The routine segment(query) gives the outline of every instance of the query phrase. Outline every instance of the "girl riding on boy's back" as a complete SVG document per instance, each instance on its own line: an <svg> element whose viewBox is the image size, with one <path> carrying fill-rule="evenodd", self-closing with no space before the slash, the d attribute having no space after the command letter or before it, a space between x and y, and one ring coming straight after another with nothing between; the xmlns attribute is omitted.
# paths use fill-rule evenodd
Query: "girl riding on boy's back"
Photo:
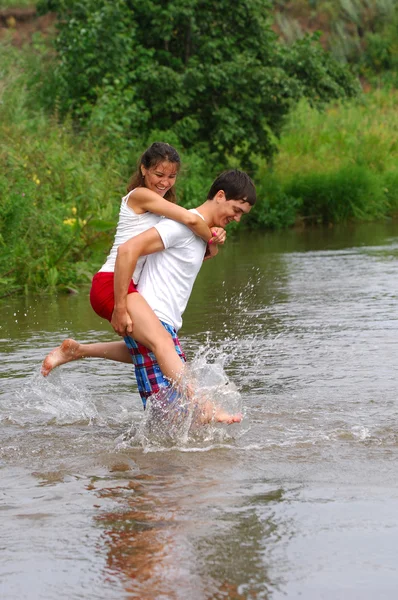
<svg viewBox="0 0 398 600"><path fill-rule="evenodd" d="M203 219L198 215L175 204L176 200L174 186L180 167L180 159L176 150L167 143L155 142L143 153L136 171L130 181L127 194L122 200L114 243L107 260L93 279L90 295L91 305L97 314L111 322L114 308L114 269L119 246L131 238L152 227L164 216L182 223L207 242L211 253L216 243L223 243L225 239L225 231L217 228L211 231ZM184 365L175 349L174 342L146 301L138 292L136 287L146 257L141 257L133 274L128 293L127 307L131 321L126 329L127 333L154 353L164 375L172 381L179 381L183 372ZM131 362L131 358L124 342L103 343L87 345L87 352L84 346L73 340L65 340L62 345L48 355L42 364L42 373L45 377L55 367L71 360L88 356L102 357L123 362Z"/></svg>

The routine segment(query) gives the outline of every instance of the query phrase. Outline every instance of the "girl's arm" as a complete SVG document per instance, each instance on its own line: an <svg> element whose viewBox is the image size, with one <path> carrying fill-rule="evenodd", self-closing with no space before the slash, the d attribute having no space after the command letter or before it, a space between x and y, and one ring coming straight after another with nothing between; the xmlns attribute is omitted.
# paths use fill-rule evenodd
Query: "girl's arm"
<svg viewBox="0 0 398 600"><path fill-rule="evenodd" d="M128 203L133 209L138 208L142 210L167 217L183 224L190 228L193 232L207 242L212 238L212 233L204 220L198 215L184 208L166 200L156 193L143 187L135 189L134 193L129 195Z"/></svg>
<svg viewBox="0 0 398 600"><path fill-rule="evenodd" d="M219 244L223 245L225 243L226 237L226 232L223 228L217 227L212 227L211 231L212 235L212 239L207 243L212 244Z"/></svg>

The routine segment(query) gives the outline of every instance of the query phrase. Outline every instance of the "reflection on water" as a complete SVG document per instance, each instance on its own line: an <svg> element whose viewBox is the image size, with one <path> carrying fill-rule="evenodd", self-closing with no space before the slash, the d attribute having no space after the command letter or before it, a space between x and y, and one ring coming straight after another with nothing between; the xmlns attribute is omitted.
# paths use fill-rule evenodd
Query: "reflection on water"
<svg viewBox="0 0 398 600"><path fill-rule="evenodd" d="M221 496L216 472L201 467L201 461L194 460L199 475L196 493L186 485L185 476L190 471L186 464L177 464L174 455L166 461L161 456L151 475L136 474L126 479L122 464L115 466L120 470L121 484L105 488L102 481L97 491L95 480L90 486L99 498L112 498L115 502L114 510L101 512L95 520L104 531L105 546L107 550L107 569L111 577L120 576L131 598L224 598L266 598L275 583L270 581L264 556L273 554L269 546L275 547L279 541L278 526L271 507L283 497L282 490L265 491L270 487L261 481L262 494L252 495L241 491L240 485L231 485L227 495ZM226 461L227 472L231 467Z"/></svg>
<svg viewBox="0 0 398 600"><path fill-rule="evenodd" d="M397 336L398 226L394 223L350 228L248 235L229 241L216 260L205 262L187 310L181 337L195 375L224 408L245 413L242 425L194 427L182 410L171 424L142 411L130 366L98 360L77 361L63 366L44 380L39 373L42 357L65 337L75 337L84 342L115 339L108 325L91 312L86 293L71 297L6 299L1 302L0 345L0 456L2 531L1 594L6 600L136 598L204 599L355 598L395 598L397 585L396 548L398 529L395 467L398 453Z"/></svg>
<svg viewBox="0 0 398 600"><path fill-rule="evenodd" d="M174 514L177 509L176 505L168 506L161 502L156 489L152 492L148 483L152 483L153 477L142 475L138 475L124 485L101 489L98 493L99 498L110 498L115 500L115 509L110 512L102 512L95 520L104 529L107 554L107 568L112 575L120 574L125 581L126 590L137 598L155 598L166 594L173 599L173 586L167 585L164 574L167 570L167 560L170 555L173 542ZM94 482L91 487L95 489Z"/></svg>

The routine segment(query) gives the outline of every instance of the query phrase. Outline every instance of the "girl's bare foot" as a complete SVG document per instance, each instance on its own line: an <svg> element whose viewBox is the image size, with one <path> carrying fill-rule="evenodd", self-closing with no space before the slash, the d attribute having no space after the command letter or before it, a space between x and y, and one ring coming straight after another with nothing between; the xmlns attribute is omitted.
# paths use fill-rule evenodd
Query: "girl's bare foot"
<svg viewBox="0 0 398 600"><path fill-rule="evenodd" d="M41 371L42 375L45 377L56 367L76 359L81 358L78 352L80 344L76 341L72 339L66 339L60 346L56 348L47 355L42 364Z"/></svg>

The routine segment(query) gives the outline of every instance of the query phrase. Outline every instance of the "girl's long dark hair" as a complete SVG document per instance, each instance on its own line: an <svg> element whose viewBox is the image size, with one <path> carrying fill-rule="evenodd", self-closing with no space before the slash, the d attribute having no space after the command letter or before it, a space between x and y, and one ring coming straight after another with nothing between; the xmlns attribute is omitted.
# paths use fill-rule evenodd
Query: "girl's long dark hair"
<svg viewBox="0 0 398 600"><path fill-rule="evenodd" d="M140 168L142 164L147 169L154 167L162 161L167 161L176 164L178 173L180 166L180 158L178 153L173 147L166 143L160 142L154 142L142 155L138 163L136 171L133 174L130 180L127 189L127 193L139 186L145 186L145 182ZM174 203L177 202L174 184L165 194L164 198Z"/></svg>

